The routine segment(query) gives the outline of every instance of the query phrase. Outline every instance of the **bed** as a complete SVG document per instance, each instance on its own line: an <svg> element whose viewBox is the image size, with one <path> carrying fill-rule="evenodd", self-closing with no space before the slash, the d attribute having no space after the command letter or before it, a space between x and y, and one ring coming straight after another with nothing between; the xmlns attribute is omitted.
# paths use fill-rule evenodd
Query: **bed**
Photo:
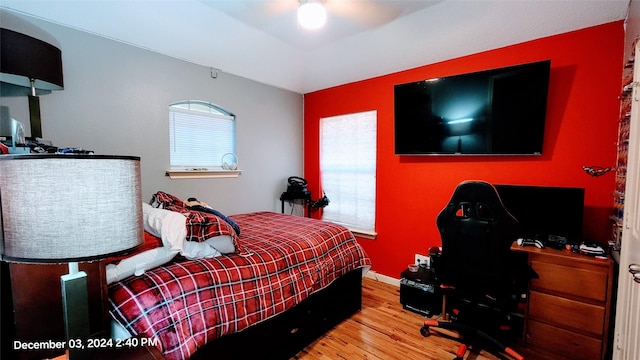
<svg viewBox="0 0 640 360"><path fill-rule="evenodd" d="M206 214L206 221L198 222L193 216L192 207L188 209L175 197L170 196L161 202L161 209L145 211L145 238L154 240L163 246L145 249L142 264L132 264L132 257L116 260L107 267L110 310L116 324L128 333L157 345L166 359L233 358L256 358L285 359L293 356L328 330L361 309L361 282L363 274L370 268L371 262L349 230L342 226L313 219L270 212L257 212L230 216ZM149 216L152 211L161 212L162 216ZM113 268L123 264L130 269L125 270ZM194 251L191 245L203 245Z"/></svg>

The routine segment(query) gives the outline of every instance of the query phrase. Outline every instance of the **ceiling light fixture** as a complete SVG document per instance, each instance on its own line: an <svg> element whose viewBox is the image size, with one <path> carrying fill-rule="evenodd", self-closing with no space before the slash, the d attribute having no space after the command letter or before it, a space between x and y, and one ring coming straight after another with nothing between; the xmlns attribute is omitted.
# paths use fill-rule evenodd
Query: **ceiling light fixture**
<svg viewBox="0 0 640 360"><path fill-rule="evenodd" d="M326 22L327 15L326 10L323 5L321 1L315 2L311 0L300 0L300 6L297 13L299 25L304 28L309 30L313 30L321 28Z"/></svg>

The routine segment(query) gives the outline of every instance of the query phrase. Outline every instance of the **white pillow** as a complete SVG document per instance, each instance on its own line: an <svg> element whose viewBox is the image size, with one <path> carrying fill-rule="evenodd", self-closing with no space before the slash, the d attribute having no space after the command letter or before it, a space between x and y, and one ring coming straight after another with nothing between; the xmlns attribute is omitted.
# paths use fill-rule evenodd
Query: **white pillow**
<svg viewBox="0 0 640 360"><path fill-rule="evenodd" d="M106 275L108 284L133 275L140 276L146 271L162 265L170 261L179 253L189 259L206 258L216 257L221 255L236 252L232 237L228 235L217 236L202 242L186 241L186 216L176 212L153 207L147 203L143 203L143 219L144 229L151 234L162 239L163 246L145 251L122 260L116 264L107 264L106 269Z"/></svg>
<svg viewBox="0 0 640 360"><path fill-rule="evenodd" d="M154 207L143 202L143 217L145 230L154 235L161 238L164 246L179 252L188 259L205 258L215 257L224 254L234 253L236 251L231 235L221 235L208 239L203 242L186 241L186 216L176 212Z"/></svg>
<svg viewBox="0 0 640 360"><path fill-rule="evenodd" d="M180 253L188 259L209 258L220 256L222 254L227 254L236 252L232 237L229 235L221 235L206 240L203 242L185 241L183 251Z"/></svg>
<svg viewBox="0 0 640 360"><path fill-rule="evenodd" d="M155 208L148 204L143 203L143 219L144 229L153 235L162 239L163 246L175 250L182 252L184 249L184 244L186 237L186 217L179 213L159 208Z"/></svg>
<svg viewBox="0 0 640 360"><path fill-rule="evenodd" d="M107 284L124 279L125 278L134 275L138 276L143 274L146 271L162 265L170 261L178 254L178 250L171 250L166 247L159 247L145 251L122 260L116 264L106 264L106 272Z"/></svg>
<svg viewBox="0 0 640 360"><path fill-rule="evenodd" d="M231 235L221 235L206 240L205 242L217 250L222 254L228 254L235 253L236 251L233 239Z"/></svg>

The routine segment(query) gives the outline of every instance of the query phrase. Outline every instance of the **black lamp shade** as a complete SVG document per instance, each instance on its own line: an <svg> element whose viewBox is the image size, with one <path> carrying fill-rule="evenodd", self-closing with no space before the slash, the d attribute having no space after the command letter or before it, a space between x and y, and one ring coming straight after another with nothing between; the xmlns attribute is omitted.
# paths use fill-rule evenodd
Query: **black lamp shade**
<svg viewBox="0 0 640 360"><path fill-rule="evenodd" d="M63 77L61 51L57 47L36 38L4 28L0 28L0 81L6 83L31 88L30 80L35 79L35 89L48 90L62 90L64 86Z"/></svg>

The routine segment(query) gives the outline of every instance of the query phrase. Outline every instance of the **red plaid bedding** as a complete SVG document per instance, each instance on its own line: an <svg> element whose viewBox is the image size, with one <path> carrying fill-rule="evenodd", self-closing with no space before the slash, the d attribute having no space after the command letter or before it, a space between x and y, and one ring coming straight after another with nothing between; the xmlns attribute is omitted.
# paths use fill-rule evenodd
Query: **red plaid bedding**
<svg viewBox="0 0 640 360"><path fill-rule="evenodd" d="M223 335L241 331L249 326L279 314L299 303L314 292L327 286L335 279L355 269L371 265L370 260L348 230L342 226L307 218L267 212L259 212L232 216L242 230L239 240L250 255L241 256L236 254L214 258L175 262L109 285L110 312L130 333L161 340L163 355L168 359L187 359L201 346Z"/></svg>

